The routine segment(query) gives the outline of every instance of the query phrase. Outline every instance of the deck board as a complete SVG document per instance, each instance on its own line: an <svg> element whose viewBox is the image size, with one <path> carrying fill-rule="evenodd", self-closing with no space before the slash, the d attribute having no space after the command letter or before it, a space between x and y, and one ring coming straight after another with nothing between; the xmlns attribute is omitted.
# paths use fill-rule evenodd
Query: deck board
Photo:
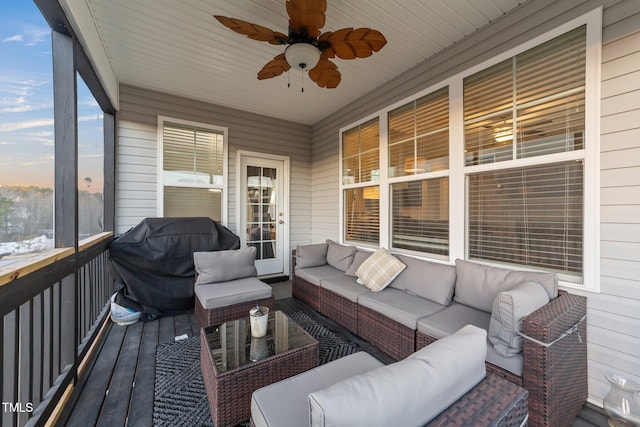
<svg viewBox="0 0 640 427"><path fill-rule="evenodd" d="M142 322L126 327L110 324L101 349L96 357L85 381L80 383L77 399L67 422L61 420L60 425L79 426L105 425L111 427L123 425L141 427L152 425L153 398L155 374L155 352L158 344L173 342L175 337L184 334L191 336L199 334L199 326L193 312L183 315L162 317L156 321ZM289 296L275 301L276 308L288 313L302 311L360 349L368 352L385 363L390 363L390 358L341 326L318 313L305 304ZM607 420L601 409L586 403L571 427L607 427Z"/></svg>
<svg viewBox="0 0 640 427"><path fill-rule="evenodd" d="M95 425L97 422L113 371L120 355L120 351L126 330L125 328L114 328L113 324L109 329L103 345L84 385L67 423L68 426L74 426L82 427Z"/></svg>
<svg viewBox="0 0 640 427"><path fill-rule="evenodd" d="M112 376L107 395L105 397L103 408L100 414L97 425L101 427L106 427L121 426L125 425L130 402L133 383L135 376L131 374L136 371L136 367L140 350L143 327L143 322L138 322L126 328L126 332L121 349L119 358ZM114 325L115 328L125 328L122 326Z"/></svg>
<svg viewBox="0 0 640 427"><path fill-rule="evenodd" d="M142 334L142 339L140 349L137 358L137 365L131 398L127 425L144 427L152 425L153 408L155 373L155 355L159 334L159 322L156 321L152 322L145 322Z"/></svg>

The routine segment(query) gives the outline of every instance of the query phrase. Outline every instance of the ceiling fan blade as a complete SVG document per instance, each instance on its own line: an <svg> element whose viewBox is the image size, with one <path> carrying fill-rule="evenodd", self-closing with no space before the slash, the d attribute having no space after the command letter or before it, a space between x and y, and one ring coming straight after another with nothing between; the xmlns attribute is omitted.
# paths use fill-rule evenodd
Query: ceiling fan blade
<svg viewBox="0 0 640 427"><path fill-rule="evenodd" d="M290 19L289 24L290 31L297 33L302 27L306 27L308 33L311 38L317 38L320 34L320 29L324 26L326 17L325 13L327 8L326 0L287 0L286 5L286 9Z"/></svg>
<svg viewBox="0 0 640 427"><path fill-rule="evenodd" d="M376 52L386 45L387 40L379 31L367 28L343 28L343 29L329 33L322 34L318 40L328 41L332 47L322 52L329 57L332 54L342 59L364 58L372 55L373 52Z"/></svg>
<svg viewBox="0 0 640 427"><path fill-rule="evenodd" d="M260 41L264 41L276 45L286 44L288 38L285 34L271 30L265 27L234 18L231 18L222 16L214 15L215 18L226 27L240 34L245 35L251 39Z"/></svg>
<svg viewBox="0 0 640 427"><path fill-rule="evenodd" d="M270 61L259 71L257 76L259 80L267 79L272 78L278 76L287 71L292 67L287 63L284 54L279 54Z"/></svg>
<svg viewBox="0 0 640 427"><path fill-rule="evenodd" d="M337 66L326 58L323 53L316 67L315 67L308 72L309 78L316 83L319 87L326 88L336 88L339 84L341 80L341 74L338 70Z"/></svg>

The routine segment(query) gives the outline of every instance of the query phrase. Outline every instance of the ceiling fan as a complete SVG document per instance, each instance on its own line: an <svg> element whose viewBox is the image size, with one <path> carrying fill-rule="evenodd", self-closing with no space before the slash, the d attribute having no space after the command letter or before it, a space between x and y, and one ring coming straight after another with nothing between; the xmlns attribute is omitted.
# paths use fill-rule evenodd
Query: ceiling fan
<svg viewBox="0 0 640 427"><path fill-rule="evenodd" d="M380 50L387 42L385 38L379 31L367 28L348 28L321 33L320 29L325 25L326 0L286 0L286 9L289 16L288 35L271 30L265 27L238 19L214 15L217 20L225 26L254 40L264 41L274 45L288 45L283 53L276 56L259 71L257 77L261 80L275 77L293 68L308 71L309 78L322 88L336 88L341 80L341 75L336 65L328 59L337 57L343 59L365 58Z"/></svg>

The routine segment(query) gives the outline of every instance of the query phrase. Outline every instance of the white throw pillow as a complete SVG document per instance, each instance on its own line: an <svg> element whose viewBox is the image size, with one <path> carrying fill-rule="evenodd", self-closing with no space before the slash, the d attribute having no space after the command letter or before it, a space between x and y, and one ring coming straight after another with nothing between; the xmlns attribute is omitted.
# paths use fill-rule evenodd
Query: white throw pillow
<svg viewBox="0 0 640 427"><path fill-rule="evenodd" d="M489 328L489 340L493 343L495 352L505 357L515 356L522 353L523 339L519 334L522 330L522 319L535 311L549 302L549 297L543 286L536 282L524 282L510 290L499 293L494 302Z"/></svg>
<svg viewBox="0 0 640 427"><path fill-rule="evenodd" d="M377 292L383 289L391 283L407 266L394 256L385 248L380 248L362 263L356 272L359 281L373 292Z"/></svg>

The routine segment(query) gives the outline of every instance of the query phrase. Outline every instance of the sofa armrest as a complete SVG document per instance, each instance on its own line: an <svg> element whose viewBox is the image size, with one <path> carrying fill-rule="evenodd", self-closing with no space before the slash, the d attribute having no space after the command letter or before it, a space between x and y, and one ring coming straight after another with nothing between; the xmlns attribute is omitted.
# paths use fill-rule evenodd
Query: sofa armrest
<svg viewBox="0 0 640 427"><path fill-rule="evenodd" d="M559 338L566 332L577 326L580 322L585 320L586 312L586 298L578 295L567 293L563 293L523 319L523 334L526 338L531 338L546 344L550 344ZM575 332L579 332L579 328L574 328ZM585 341L587 337L582 337Z"/></svg>
<svg viewBox="0 0 640 427"><path fill-rule="evenodd" d="M563 293L555 299L523 319L523 387L529 391L529 426L550 426L569 425L583 406L588 394L587 377L587 359L586 298L575 294Z"/></svg>

